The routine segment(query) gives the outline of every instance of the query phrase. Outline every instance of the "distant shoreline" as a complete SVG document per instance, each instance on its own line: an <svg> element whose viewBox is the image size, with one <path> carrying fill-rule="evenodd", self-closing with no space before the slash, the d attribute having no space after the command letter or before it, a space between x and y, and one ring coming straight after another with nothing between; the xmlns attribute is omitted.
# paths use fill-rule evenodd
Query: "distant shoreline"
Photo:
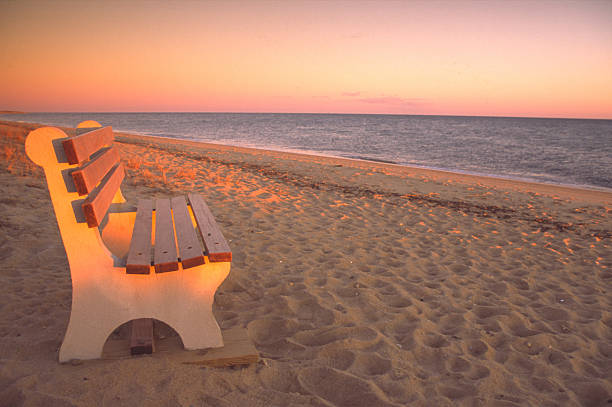
<svg viewBox="0 0 612 407"><path fill-rule="evenodd" d="M19 111L1 110L0 109L0 114L25 114L28 112Z"/></svg>
<svg viewBox="0 0 612 407"><path fill-rule="evenodd" d="M578 198L592 202L605 203L611 202L612 191L606 187L587 185L580 185L558 184L484 174L479 174L461 171L401 164L363 157L342 157L298 151L292 151L244 146L205 141L180 139L176 138L141 134L128 131L115 131L116 141L147 145L152 142L166 146L189 146L215 150L219 149L227 151L240 151L247 154L261 154L283 158L290 157L325 162L329 164L342 164L346 165L364 163L366 167L415 175L420 174L435 179L441 179L473 185L485 185L490 187L534 192L573 199ZM71 127L59 126L41 123L19 122L9 121L0 119L0 123L14 125L54 126L66 130L72 129Z"/></svg>

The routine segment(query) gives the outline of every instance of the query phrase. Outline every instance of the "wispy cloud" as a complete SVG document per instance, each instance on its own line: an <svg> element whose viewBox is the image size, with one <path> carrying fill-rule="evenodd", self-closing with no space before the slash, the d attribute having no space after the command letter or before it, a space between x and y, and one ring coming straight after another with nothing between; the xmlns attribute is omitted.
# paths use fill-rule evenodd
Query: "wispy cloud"
<svg viewBox="0 0 612 407"><path fill-rule="evenodd" d="M344 92L343 91L342 96L355 97L360 95L362 93L360 92Z"/></svg>

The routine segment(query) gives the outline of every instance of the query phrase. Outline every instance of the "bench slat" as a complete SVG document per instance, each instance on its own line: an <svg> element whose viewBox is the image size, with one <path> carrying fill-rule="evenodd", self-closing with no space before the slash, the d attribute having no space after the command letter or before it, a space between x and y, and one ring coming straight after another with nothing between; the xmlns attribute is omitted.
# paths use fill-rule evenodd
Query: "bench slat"
<svg viewBox="0 0 612 407"><path fill-rule="evenodd" d="M88 226L91 227L95 227L99 226L107 211L116 193L120 186L125 174L122 164L116 164L101 182L89 195L82 206Z"/></svg>
<svg viewBox="0 0 612 407"><path fill-rule="evenodd" d="M157 273L169 272L178 270L178 260L175 237L170 203L170 199L156 199L156 215L155 238L154 263L155 269Z"/></svg>
<svg viewBox="0 0 612 407"><path fill-rule="evenodd" d="M62 141L64 151L68 160L69 164L78 164L86 160L88 160L91 155L103 147L112 144L113 140L112 126L107 126L75 136L66 139Z"/></svg>
<svg viewBox="0 0 612 407"><path fill-rule="evenodd" d="M205 263L202 247L197 237L187 206L184 196L179 196L171 199L171 203L173 214L180 259L184 269L194 267Z"/></svg>
<svg viewBox="0 0 612 407"><path fill-rule="evenodd" d="M153 201L148 199L139 199L136 217L126 264L126 274L149 274L151 263L151 241Z"/></svg>
<svg viewBox="0 0 612 407"><path fill-rule="evenodd" d="M228 244L220 230L210 210L200 195L191 192L188 196L202 239L206 247L206 252L211 262L229 262L232 258L232 254Z"/></svg>
<svg viewBox="0 0 612 407"><path fill-rule="evenodd" d="M88 194L117 162L119 162L119 154L115 148L107 148L98 156L94 159L86 163L78 169L71 173L73 179L79 196Z"/></svg>

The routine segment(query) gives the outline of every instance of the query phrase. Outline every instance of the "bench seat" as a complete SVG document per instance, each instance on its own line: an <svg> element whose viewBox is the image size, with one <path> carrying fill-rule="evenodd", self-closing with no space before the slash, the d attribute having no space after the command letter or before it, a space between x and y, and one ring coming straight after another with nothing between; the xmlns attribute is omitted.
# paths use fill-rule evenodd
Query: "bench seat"
<svg viewBox="0 0 612 407"><path fill-rule="evenodd" d="M232 254L230 249L207 205L199 194L190 193L186 196L180 196L169 199L158 199L154 201L149 199L143 199L139 200L130 247L126 264L126 274L149 274L152 268L158 273L178 271L180 262L182 269L188 269L205 263L206 256L212 262L232 261ZM152 209L155 201L155 210Z"/></svg>

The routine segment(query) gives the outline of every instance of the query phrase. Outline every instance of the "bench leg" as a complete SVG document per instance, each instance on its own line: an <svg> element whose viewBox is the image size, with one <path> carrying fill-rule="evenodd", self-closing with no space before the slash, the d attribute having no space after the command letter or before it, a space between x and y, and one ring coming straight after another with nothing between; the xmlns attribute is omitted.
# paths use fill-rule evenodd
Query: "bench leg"
<svg viewBox="0 0 612 407"><path fill-rule="evenodd" d="M220 328L212 313L212 303L205 305L200 302L200 308L186 312L178 319L165 321L180 335L184 348L188 350L223 347L223 341Z"/></svg>
<svg viewBox="0 0 612 407"><path fill-rule="evenodd" d="M131 320L126 318L103 322L98 319L94 321L90 313L86 314L73 310L68 327L59 354L59 361L63 363L75 359L97 359L101 358L104 345L111 332L122 324ZM162 320L175 330L181 338L185 349L190 350L223 347L223 340L220 328L211 312L203 311L203 307L183 314L175 318L166 317Z"/></svg>
<svg viewBox="0 0 612 407"><path fill-rule="evenodd" d="M183 279L183 288L178 292L183 301L176 301L172 303L173 307L161 307L158 314L154 317L169 324L181 337L184 346L187 350L220 347L224 346L220 328L215 319L212 310L212 306L216 290L229 273L231 263L208 263L208 264L177 272Z"/></svg>
<svg viewBox="0 0 612 407"><path fill-rule="evenodd" d="M86 282L75 279L73 270L73 294L72 309L67 331L59 355L60 363L75 359L95 359L101 357L104 344L112 331L122 324L134 319L143 318L154 318L164 322L170 326L179 334L186 349L198 349L219 347L223 346L221 331L212 312L215 291L230 272L230 262L210 263L189 269L174 272L148 275L126 275L120 269L96 270L90 271L90 275L101 276L96 281Z"/></svg>
<svg viewBox="0 0 612 407"><path fill-rule="evenodd" d="M67 330L59 354L59 359L60 363L67 362L73 359L97 359L101 357L104 344L110 333L123 322L118 320L114 321L105 320L101 320L92 316L91 312L83 312L86 311L73 308Z"/></svg>

